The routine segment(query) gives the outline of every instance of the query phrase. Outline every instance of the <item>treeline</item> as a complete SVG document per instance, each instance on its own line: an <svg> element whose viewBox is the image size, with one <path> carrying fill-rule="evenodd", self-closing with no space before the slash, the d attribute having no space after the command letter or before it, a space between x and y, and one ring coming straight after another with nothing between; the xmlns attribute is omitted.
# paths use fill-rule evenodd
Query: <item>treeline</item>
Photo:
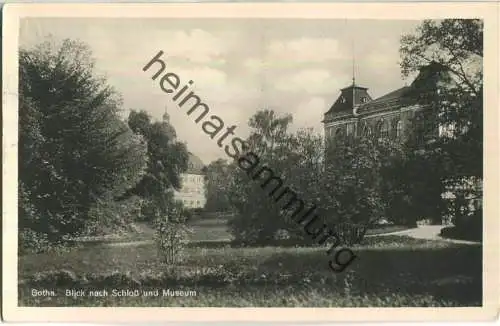
<svg viewBox="0 0 500 326"><path fill-rule="evenodd" d="M187 151L185 145L177 141L175 131L165 114L163 121L154 121L143 111L132 111L125 121L120 117L121 105L120 96L95 71L91 51L84 43L65 39L61 44L49 39L33 48L20 50L19 61L19 218L20 251L31 250L40 251L65 242L70 238L128 225L138 219L152 221L159 216L166 216L169 209L179 204L174 203L172 190L180 187L179 174L187 168Z"/></svg>

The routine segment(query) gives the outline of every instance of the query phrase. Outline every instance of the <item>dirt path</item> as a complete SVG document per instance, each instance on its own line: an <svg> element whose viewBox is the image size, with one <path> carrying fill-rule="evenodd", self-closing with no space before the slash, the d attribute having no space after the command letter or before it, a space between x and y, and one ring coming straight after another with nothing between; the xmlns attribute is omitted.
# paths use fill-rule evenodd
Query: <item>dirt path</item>
<svg viewBox="0 0 500 326"><path fill-rule="evenodd" d="M450 239L444 238L440 236L440 230L446 226L440 225L423 225L416 228L400 231L390 233L375 235L372 236L393 235L408 236L416 239L437 240L445 241L453 243L462 244L480 244L480 242Z"/></svg>

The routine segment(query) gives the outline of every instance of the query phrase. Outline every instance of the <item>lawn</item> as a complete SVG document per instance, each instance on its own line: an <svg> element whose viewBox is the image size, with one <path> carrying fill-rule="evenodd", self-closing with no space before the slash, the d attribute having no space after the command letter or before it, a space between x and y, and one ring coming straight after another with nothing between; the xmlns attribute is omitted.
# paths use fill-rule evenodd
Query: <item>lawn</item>
<svg viewBox="0 0 500 326"><path fill-rule="evenodd" d="M191 221L188 225L191 231L189 235L189 240L194 241L230 241L232 237L227 228L227 220L219 218L212 218L210 219L199 219ZM120 234L112 234L107 236L87 237L77 239L78 243L92 244L109 243L124 242L145 241L152 240L154 236L154 229L146 223L134 223L133 227L129 227L129 230Z"/></svg>
<svg viewBox="0 0 500 326"><path fill-rule="evenodd" d="M191 241L202 242L222 241L226 242L231 241L232 237L227 226L227 218L215 217L194 219L188 223L190 230L189 238ZM145 223L134 223L133 227L130 227L128 232L123 233L119 235L114 234L110 236L105 236L83 239L85 243L89 244L94 243L133 242L134 241L145 241L152 240L154 235L154 231L151 226ZM379 225L366 231L366 235L376 235L405 230L409 228L405 226L393 225Z"/></svg>
<svg viewBox="0 0 500 326"><path fill-rule="evenodd" d="M480 306L482 293L481 272L481 245L453 245L440 241L419 240L395 236L381 236L366 239L366 243L352 249L359 256L346 271L340 274L333 273L328 267L328 258L322 248L283 248L279 247L235 248L223 244L218 247L205 247L201 244L188 248L183 262L174 267L165 266L157 258L155 246L149 244L130 247L112 247L100 245L87 248L75 249L61 254L37 254L21 256L19 260L20 293L19 298L20 305L53 306L235 306L243 307L260 306L290 307L295 306L309 307L386 306ZM77 289L138 289L160 289L160 295L156 297L84 297L78 298L66 297L63 292L68 288ZM162 289L197 291L197 295L189 297L161 296ZM33 297L30 292L34 289L55 289L56 297Z"/></svg>

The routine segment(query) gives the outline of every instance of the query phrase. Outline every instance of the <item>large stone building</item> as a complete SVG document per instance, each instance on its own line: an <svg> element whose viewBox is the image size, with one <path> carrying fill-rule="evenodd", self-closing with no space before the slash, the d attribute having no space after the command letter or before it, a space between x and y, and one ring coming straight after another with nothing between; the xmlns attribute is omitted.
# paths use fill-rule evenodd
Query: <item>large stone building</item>
<svg viewBox="0 0 500 326"><path fill-rule="evenodd" d="M175 192L175 198L183 202L184 206L188 208L204 208L206 201L205 187L204 170L204 165L200 158L189 152L188 168L185 173L181 173L182 187L180 190Z"/></svg>

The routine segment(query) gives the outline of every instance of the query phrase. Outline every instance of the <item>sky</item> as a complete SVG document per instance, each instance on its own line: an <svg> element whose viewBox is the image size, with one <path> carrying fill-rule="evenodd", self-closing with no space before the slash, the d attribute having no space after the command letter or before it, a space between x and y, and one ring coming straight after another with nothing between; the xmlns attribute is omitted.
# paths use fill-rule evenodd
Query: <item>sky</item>
<svg viewBox="0 0 500 326"><path fill-rule="evenodd" d="M193 80L191 88L210 108L210 112L221 118L227 126L236 125L235 135L243 138L248 135L247 121L258 109L272 109L280 113L293 114L293 130L312 127L315 132L323 134L322 117L340 94L340 89L352 83L353 67L357 85L367 87L370 95L375 98L410 83L411 79L403 80L400 72L399 42L402 35L414 32L421 21L369 20L285 19L196 19L64 18L28 18L21 20L20 47L31 47L50 35L57 40L68 38L80 40L88 44L96 61L96 72L106 76L107 80L123 97L124 117L130 109L147 111L154 118L160 120L166 110L180 140L187 144L189 150L207 164L218 158L227 158L225 153L186 113L186 109L179 108L169 95L161 90L158 83L161 77L154 81L150 78L154 72L143 72L142 68L161 50L167 67L164 73L171 72L179 76L182 86Z"/></svg>

